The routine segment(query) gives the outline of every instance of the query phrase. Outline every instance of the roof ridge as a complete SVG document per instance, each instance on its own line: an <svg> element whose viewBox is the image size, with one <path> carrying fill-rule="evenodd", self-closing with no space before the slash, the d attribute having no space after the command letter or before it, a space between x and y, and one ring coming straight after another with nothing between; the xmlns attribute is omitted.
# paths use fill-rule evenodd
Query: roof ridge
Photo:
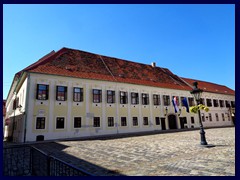
<svg viewBox="0 0 240 180"><path fill-rule="evenodd" d="M63 47L66 49L71 50L78 51L91 54L98 56L109 58L115 59L123 61L127 61L128 62L142 65L151 66L153 65L150 64L145 64L141 62L137 62L129 60L119 58L111 56L104 55L96 53L93 53L88 51L78 50L80 49L69 48ZM159 67L162 68L164 67Z"/></svg>
<svg viewBox="0 0 240 180"><path fill-rule="evenodd" d="M180 78L187 79L199 82L208 83L215 85L226 87L230 89L230 88L224 85L211 82L207 81L200 80L189 78L182 77Z"/></svg>

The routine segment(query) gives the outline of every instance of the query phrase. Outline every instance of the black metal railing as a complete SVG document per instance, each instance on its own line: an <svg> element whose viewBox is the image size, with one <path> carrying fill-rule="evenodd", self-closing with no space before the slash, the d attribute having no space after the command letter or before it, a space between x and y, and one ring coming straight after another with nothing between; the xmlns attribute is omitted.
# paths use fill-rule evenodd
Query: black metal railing
<svg viewBox="0 0 240 180"><path fill-rule="evenodd" d="M31 175L31 147L29 146L12 146L10 147L4 147L3 152L3 175L6 176L27 176Z"/></svg>
<svg viewBox="0 0 240 180"><path fill-rule="evenodd" d="M3 153L4 157L3 166L3 175L6 176L93 176L93 174L89 173L82 169L74 166L63 161L51 155L49 155L42 151L34 147L30 146L14 146L10 147L4 147Z"/></svg>

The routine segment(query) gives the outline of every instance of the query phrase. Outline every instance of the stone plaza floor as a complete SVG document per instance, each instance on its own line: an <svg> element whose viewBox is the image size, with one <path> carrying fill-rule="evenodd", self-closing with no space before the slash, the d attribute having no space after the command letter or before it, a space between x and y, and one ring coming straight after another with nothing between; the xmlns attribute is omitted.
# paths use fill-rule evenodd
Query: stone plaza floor
<svg viewBox="0 0 240 180"><path fill-rule="evenodd" d="M46 143L36 144L34 146L61 159L66 162L83 169L95 175L100 176L122 175L125 176L235 176L235 127L230 127L226 128L221 128L205 129L208 144L216 145L215 147L207 148L203 148L199 146L200 140L199 130L148 135L138 136L133 136L118 138L109 138L95 139L60 141Z"/></svg>

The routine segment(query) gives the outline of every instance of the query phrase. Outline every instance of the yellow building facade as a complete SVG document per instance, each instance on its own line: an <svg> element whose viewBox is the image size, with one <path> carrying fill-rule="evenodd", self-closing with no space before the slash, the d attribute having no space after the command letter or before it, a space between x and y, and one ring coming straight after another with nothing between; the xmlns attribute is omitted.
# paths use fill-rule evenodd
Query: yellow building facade
<svg viewBox="0 0 240 180"><path fill-rule="evenodd" d="M186 107L181 104L181 99L185 97L188 99L193 97L188 90L184 90L150 86L146 85L103 80L99 79L83 78L37 72L22 71L21 77L14 79L7 101L7 117L12 122L8 128L9 134L15 142L28 142L46 140L64 139L95 136L124 133L129 133L151 131L166 131L172 129L178 129L195 128L199 127L198 115L186 112ZM229 126L233 125L228 107L210 107L209 113L201 112L204 127L212 127ZM202 96L204 100L208 99L235 103L235 96L230 94L225 94L208 92L204 92ZM178 97L180 111L175 112L172 102L172 97ZM12 108L15 100L17 99L15 108Z"/></svg>

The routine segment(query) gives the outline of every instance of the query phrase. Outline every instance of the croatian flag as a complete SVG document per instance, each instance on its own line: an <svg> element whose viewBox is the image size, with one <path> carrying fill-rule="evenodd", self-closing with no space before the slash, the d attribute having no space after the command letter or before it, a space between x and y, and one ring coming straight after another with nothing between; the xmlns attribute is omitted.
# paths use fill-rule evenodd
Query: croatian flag
<svg viewBox="0 0 240 180"><path fill-rule="evenodd" d="M187 107L186 108L186 112L190 113L189 112L189 108L188 104L187 99L185 96L184 99L182 101L183 106Z"/></svg>
<svg viewBox="0 0 240 180"><path fill-rule="evenodd" d="M178 106L176 105L178 104L177 101L177 97L173 97L172 101L175 111L176 114L179 110Z"/></svg>

